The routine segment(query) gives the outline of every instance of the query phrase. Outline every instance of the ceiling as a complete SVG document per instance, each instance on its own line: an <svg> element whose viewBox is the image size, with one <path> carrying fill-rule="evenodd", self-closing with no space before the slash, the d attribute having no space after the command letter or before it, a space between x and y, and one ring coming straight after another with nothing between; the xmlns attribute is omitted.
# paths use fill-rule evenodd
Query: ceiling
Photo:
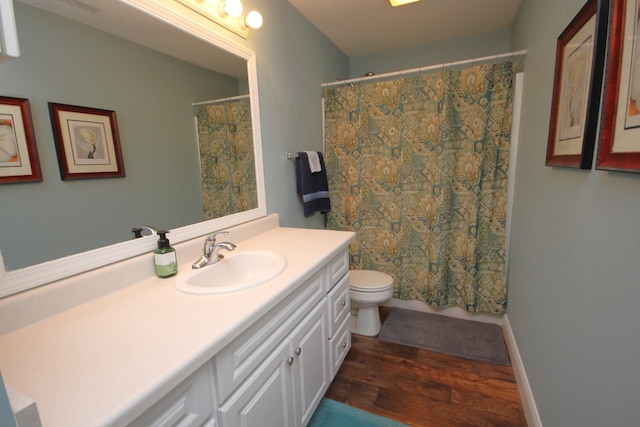
<svg viewBox="0 0 640 427"><path fill-rule="evenodd" d="M324 34L344 53L350 57L362 56L399 48L416 46L449 39L496 31L510 28L522 0L425 0L399 7L391 7L388 0L288 0L292 5Z"/></svg>

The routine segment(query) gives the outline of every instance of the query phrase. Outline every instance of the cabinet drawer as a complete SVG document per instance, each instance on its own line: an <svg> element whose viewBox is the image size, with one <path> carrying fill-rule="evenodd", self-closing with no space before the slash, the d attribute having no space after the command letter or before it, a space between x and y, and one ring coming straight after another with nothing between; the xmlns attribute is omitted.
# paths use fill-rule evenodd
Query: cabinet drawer
<svg viewBox="0 0 640 427"><path fill-rule="evenodd" d="M345 274L335 287L328 293L329 313L329 337L333 337L339 327L350 314L350 296L349 291L350 287L349 274Z"/></svg>
<svg viewBox="0 0 640 427"><path fill-rule="evenodd" d="M256 369L281 340L285 338L297 324L325 295L326 271L322 269L316 273L273 309L250 327L215 356L213 360L215 383L218 400L222 402Z"/></svg>
<svg viewBox="0 0 640 427"><path fill-rule="evenodd" d="M330 345L330 370L329 372L331 380L333 380L351 347L350 319L348 316L339 328L335 336L331 337L329 341Z"/></svg>
<svg viewBox="0 0 640 427"><path fill-rule="evenodd" d="M328 262L327 267L328 276L326 292L328 293L334 286L344 275L348 271L349 265L349 254L348 250L345 250L336 256Z"/></svg>
<svg viewBox="0 0 640 427"><path fill-rule="evenodd" d="M212 392L212 375L211 366L207 363L162 398L142 415L132 422L128 427L146 427L150 426L159 427L179 426L181 427L215 426L214 410L215 404Z"/></svg>

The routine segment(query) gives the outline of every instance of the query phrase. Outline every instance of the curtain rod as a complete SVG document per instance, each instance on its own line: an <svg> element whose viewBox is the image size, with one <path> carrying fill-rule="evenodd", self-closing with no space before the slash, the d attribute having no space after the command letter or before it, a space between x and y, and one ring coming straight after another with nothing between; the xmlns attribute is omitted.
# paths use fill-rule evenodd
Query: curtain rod
<svg viewBox="0 0 640 427"><path fill-rule="evenodd" d="M354 83L369 80L419 73L427 71L440 70L461 65L467 65L476 63L485 62L506 58L519 56L523 56L526 54L526 50L521 50L519 51L513 52L464 60L411 69L369 76L364 76L362 77L321 84L321 87L326 87L344 84Z"/></svg>
<svg viewBox="0 0 640 427"><path fill-rule="evenodd" d="M192 106L197 106L211 104L226 102L237 100L239 100L250 97L248 96L250 95L238 95L240 96L236 96L218 99L206 101L204 101L192 103Z"/></svg>

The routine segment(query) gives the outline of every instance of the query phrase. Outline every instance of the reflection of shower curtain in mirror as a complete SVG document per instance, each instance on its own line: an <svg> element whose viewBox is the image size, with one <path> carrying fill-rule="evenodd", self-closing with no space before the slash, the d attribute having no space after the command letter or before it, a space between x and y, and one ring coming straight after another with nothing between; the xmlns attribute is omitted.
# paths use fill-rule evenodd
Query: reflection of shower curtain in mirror
<svg viewBox="0 0 640 427"><path fill-rule="evenodd" d="M514 77L510 61L393 80L325 88L325 155L333 210L328 215L329 229L356 231L356 242L351 245L351 268L383 271L395 277L395 297L404 300L421 300L435 307L461 307L471 312L504 313L507 305L505 234L509 153L511 130Z"/></svg>
<svg viewBox="0 0 640 427"><path fill-rule="evenodd" d="M232 98L226 101L216 101L194 105L197 121L202 183L204 218L206 220L257 208L257 188L254 161L250 104L249 96Z"/></svg>

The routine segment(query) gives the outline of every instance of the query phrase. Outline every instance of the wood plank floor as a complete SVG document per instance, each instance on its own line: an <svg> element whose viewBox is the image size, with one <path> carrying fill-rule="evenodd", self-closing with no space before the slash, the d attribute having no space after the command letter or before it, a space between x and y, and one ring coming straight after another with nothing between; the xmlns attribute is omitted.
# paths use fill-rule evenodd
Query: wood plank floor
<svg viewBox="0 0 640 427"><path fill-rule="evenodd" d="M352 347L335 379L326 393L326 397L415 427L500 426L527 426L512 367L474 361L401 345L385 342L373 337L366 337L353 334ZM381 306L381 316L383 321L390 309Z"/></svg>

